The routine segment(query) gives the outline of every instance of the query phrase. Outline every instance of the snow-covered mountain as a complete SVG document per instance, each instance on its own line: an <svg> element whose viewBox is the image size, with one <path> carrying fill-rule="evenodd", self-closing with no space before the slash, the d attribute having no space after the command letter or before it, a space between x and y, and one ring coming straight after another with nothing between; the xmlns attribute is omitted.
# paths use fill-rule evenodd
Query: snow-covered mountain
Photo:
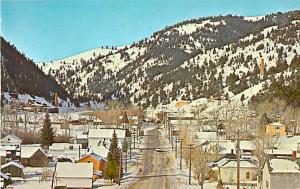
<svg viewBox="0 0 300 189"><path fill-rule="evenodd" d="M101 100L115 98L131 102L144 107L155 106L159 103L165 104L177 99L196 99L200 97L207 97L224 95L228 98L248 100L254 95L261 93L268 93L276 81L282 85L290 85L299 76L300 32L300 20L299 11L272 14L258 17L226 16L208 17L189 20L167 27L160 31L154 33L150 38L146 38L123 48L101 51L97 53L87 52L77 56L43 65L44 72L53 76L74 97L84 101L88 99ZM260 66L262 59L265 65L264 75L260 75Z"/></svg>
<svg viewBox="0 0 300 189"><path fill-rule="evenodd" d="M47 63L43 63L43 70L45 73L49 73L49 70L56 70L66 66L69 67L65 69L70 69L75 70L76 66L79 66L81 63L81 61L89 61L89 60L99 56L105 56L116 51L115 47L112 47L110 50L107 46L106 48L101 47L103 48L98 48L89 50L72 56L59 60L52 61Z"/></svg>

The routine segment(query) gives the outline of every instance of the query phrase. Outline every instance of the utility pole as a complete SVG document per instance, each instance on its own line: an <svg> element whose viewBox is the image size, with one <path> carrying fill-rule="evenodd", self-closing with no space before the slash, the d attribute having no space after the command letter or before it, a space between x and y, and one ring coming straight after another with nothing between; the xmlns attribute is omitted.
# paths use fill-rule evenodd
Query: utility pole
<svg viewBox="0 0 300 189"><path fill-rule="evenodd" d="M168 122L168 132L169 136L167 137L169 137L169 141L171 141L171 126Z"/></svg>
<svg viewBox="0 0 300 189"><path fill-rule="evenodd" d="M130 155L130 159L131 159L131 153L133 153L131 152L131 141L130 141L129 150L130 150L129 155ZM131 140L131 139L130 139Z"/></svg>
<svg viewBox="0 0 300 189"><path fill-rule="evenodd" d="M189 154L189 185L191 185L191 162L192 160L191 155L191 151L193 147L191 146L194 144L188 144Z"/></svg>
<svg viewBox="0 0 300 189"><path fill-rule="evenodd" d="M119 157L120 155L119 163L120 161L119 166L119 176L118 174L119 178L118 181L118 185L120 185L121 176L122 166L122 149L119 149L119 154L120 152Z"/></svg>
<svg viewBox="0 0 300 189"><path fill-rule="evenodd" d="M52 177L51 185L51 189L55 188L54 187L54 179L56 171L57 166L57 162L56 161L54 171Z"/></svg>
<svg viewBox="0 0 300 189"><path fill-rule="evenodd" d="M240 132L238 128L237 133L237 147L236 154L237 158L236 156L237 160L237 189L240 189L240 137L239 139Z"/></svg>
<svg viewBox="0 0 300 189"><path fill-rule="evenodd" d="M174 147L173 140L173 134L172 136L173 132L173 125L171 128L171 139L170 137L171 141L172 151Z"/></svg>
<svg viewBox="0 0 300 189"><path fill-rule="evenodd" d="M135 149L135 137L136 133L135 132L136 132L134 128L134 133L133 132L134 136L134 144L133 148Z"/></svg>
<svg viewBox="0 0 300 189"><path fill-rule="evenodd" d="M177 145L178 139L176 134L175 139L175 159L177 159Z"/></svg>
<svg viewBox="0 0 300 189"><path fill-rule="evenodd" d="M180 170L182 170L182 149L183 151L182 147L182 143L184 139L181 138L177 140L181 141L180 142Z"/></svg>
<svg viewBox="0 0 300 189"><path fill-rule="evenodd" d="M127 150L129 149L126 149L125 154L125 172L127 172Z"/></svg>

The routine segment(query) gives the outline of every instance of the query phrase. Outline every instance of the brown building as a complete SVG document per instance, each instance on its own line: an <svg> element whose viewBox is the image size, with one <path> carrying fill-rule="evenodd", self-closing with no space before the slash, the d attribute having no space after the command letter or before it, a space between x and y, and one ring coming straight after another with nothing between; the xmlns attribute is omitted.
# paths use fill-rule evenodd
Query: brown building
<svg viewBox="0 0 300 189"><path fill-rule="evenodd" d="M24 171L23 173L24 167L24 166L17 162L13 161L10 162L3 165L1 165L1 172L6 174L9 173L11 177L18 177L23 178L24 176Z"/></svg>
<svg viewBox="0 0 300 189"><path fill-rule="evenodd" d="M25 145L21 147L21 161L24 166L37 167L43 167L48 165L49 161L47 154L45 153L41 147L37 146L25 146Z"/></svg>

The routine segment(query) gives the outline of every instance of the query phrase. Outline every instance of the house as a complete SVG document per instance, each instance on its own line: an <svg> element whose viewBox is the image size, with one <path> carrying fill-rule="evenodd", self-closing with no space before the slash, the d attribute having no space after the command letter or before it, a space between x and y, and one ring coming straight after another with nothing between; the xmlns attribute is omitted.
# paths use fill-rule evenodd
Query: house
<svg viewBox="0 0 300 189"><path fill-rule="evenodd" d="M15 161L10 161L12 162L9 162L3 165L1 165L1 172L7 174L8 174L12 177L18 177L23 178L24 176L24 166L21 164Z"/></svg>
<svg viewBox="0 0 300 189"><path fill-rule="evenodd" d="M209 166L211 169L210 168L209 178L211 181L215 181L219 179L220 173L219 175L220 171L220 167L224 165L227 162L232 159L235 159L236 157L236 155L232 154L230 155L224 155L220 158L215 161L210 163Z"/></svg>
<svg viewBox="0 0 300 189"><path fill-rule="evenodd" d="M5 164L5 163L15 160L19 160L19 162L21 158L20 157L20 147L14 146L15 145L10 146L6 145L8 146L0 146L0 150L1 164Z"/></svg>
<svg viewBox="0 0 300 189"><path fill-rule="evenodd" d="M4 146L15 146L20 147L20 146L22 142L22 140L14 134L12 133L9 134L3 138L1 140L1 145Z"/></svg>
<svg viewBox="0 0 300 189"><path fill-rule="evenodd" d="M266 134L272 136L286 136L286 126L278 122L273 122L275 123L267 124L266 127Z"/></svg>
<svg viewBox="0 0 300 189"><path fill-rule="evenodd" d="M102 176L103 171L104 171L107 160L106 157L107 157L108 149L102 146L100 146L96 148L98 149L96 150L91 152L76 162L79 163L93 163L93 169L94 179L98 178L101 176Z"/></svg>
<svg viewBox="0 0 300 189"><path fill-rule="evenodd" d="M69 159L73 162L77 161L78 160L84 155L86 154L86 149L82 149L82 148L81 144L77 144L61 143L53 143L50 147L49 145L48 155L54 156L53 157L53 159L65 158Z"/></svg>
<svg viewBox="0 0 300 189"><path fill-rule="evenodd" d="M89 146L95 147L93 146L99 146L104 143L107 142L109 142L112 138L112 136L114 132L115 131L117 135L119 141L124 141L126 137L126 130L120 129L89 129L88 136L88 142Z"/></svg>
<svg viewBox="0 0 300 189"><path fill-rule="evenodd" d="M59 186L63 187L64 186L68 188L92 188L93 178L93 163L78 163L62 162L58 162L56 166L56 170L54 178L55 182L55 186Z"/></svg>
<svg viewBox="0 0 300 189"><path fill-rule="evenodd" d="M258 175L258 189L272 189L293 188L300 188L300 174L299 165L295 162L290 160L282 159L267 159L264 164Z"/></svg>
<svg viewBox="0 0 300 189"><path fill-rule="evenodd" d="M221 175L221 180L222 178L223 183L228 184L233 184L237 182L237 161L234 159L229 159L219 167ZM253 164L247 160L240 160L240 183L246 184L250 182L248 181L256 181L257 168L256 165Z"/></svg>
<svg viewBox="0 0 300 189"><path fill-rule="evenodd" d="M22 145L21 148L21 161L24 166L37 167L42 167L47 166L49 162L47 154L46 154L42 148L36 145Z"/></svg>

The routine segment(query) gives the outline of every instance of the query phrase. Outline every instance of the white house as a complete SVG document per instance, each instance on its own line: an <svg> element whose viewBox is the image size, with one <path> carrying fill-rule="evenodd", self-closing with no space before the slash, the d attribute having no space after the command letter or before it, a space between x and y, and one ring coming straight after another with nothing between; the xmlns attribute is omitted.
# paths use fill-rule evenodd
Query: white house
<svg viewBox="0 0 300 189"><path fill-rule="evenodd" d="M96 146L100 146L103 143L110 141L114 132L115 131L117 135L119 142L124 141L124 140L126 136L126 130L118 129L104 129L100 128L102 129L89 129L88 136L88 145L92 147Z"/></svg>
<svg viewBox="0 0 300 189"><path fill-rule="evenodd" d="M227 162L220 166L221 176L223 182L225 183L229 183L229 184L233 183L233 184L237 182L237 162L238 161L230 159L232 160L228 160ZM240 160L240 182L243 183L248 183L251 181L256 181L257 168L256 165L253 164L246 160Z"/></svg>
<svg viewBox="0 0 300 189"><path fill-rule="evenodd" d="M3 138L1 140L1 145L4 146L15 146L20 147L20 146L22 142L22 140L14 134L12 133L9 134Z"/></svg>
<svg viewBox="0 0 300 189"><path fill-rule="evenodd" d="M93 163L78 163L62 162L58 162L56 166L55 181L55 185L58 186L65 186L68 188L92 188L93 176Z"/></svg>
<svg viewBox="0 0 300 189"><path fill-rule="evenodd" d="M86 154L86 149L82 149L82 145L80 144L59 143L58 143L54 143L50 146L49 147L48 154L52 156L55 159L63 158L67 158L72 160L72 162L74 162L78 160L84 155Z"/></svg>
<svg viewBox="0 0 300 189"><path fill-rule="evenodd" d="M289 188L293 189L300 188L300 173L299 166L294 162L290 160L284 159L268 159L264 164L262 169L260 172L258 182L259 180L258 188L261 189L278 189Z"/></svg>

